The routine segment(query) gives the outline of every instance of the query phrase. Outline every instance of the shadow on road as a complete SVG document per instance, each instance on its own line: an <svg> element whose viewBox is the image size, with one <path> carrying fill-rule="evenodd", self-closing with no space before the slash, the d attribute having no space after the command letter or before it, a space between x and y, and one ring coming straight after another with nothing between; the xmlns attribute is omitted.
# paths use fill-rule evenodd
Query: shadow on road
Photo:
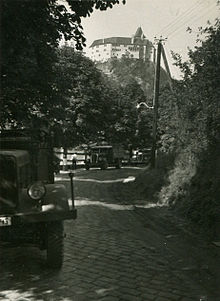
<svg viewBox="0 0 220 301"><path fill-rule="evenodd" d="M175 216L171 210L165 206L161 207L148 202L139 207L140 203L130 196L130 183L117 182L109 183L74 181L75 186L76 204L78 208L78 217L76 221L65 221L65 228L67 235L65 242L65 256L63 268L59 273L48 269L45 265L45 254L36 248L28 246L17 247L6 244L0 244L0 300L26 300L33 301L46 300L50 301L133 300L142 301L151 300L178 300L197 301L203 295L208 296L208 301L218 301L220 294L219 290L220 276L220 251L194 232L186 221ZM135 175L129 170L109 170L109 172L92 170L88 172L77 172L77 177L99 180L108 180L138 175L141 170L135 170ZM65 179L69 176L65 173L59 181L69 188L69 184ZM124 195L124 186L128 193ZM122 188L123 194L119 193Z"/></svg>
<svg viewBox="0 0 220 301"><path fill-rule="evenodd" d="M56 271L47 269L45 258L47 256L37 248L32 247L29 245L17 246L7 243L0 243L0 264L1 268L0 285L0 300L53 300L54 291L58 292L62 290L62 286L57 286L57 282L60 273Z"/></svg>

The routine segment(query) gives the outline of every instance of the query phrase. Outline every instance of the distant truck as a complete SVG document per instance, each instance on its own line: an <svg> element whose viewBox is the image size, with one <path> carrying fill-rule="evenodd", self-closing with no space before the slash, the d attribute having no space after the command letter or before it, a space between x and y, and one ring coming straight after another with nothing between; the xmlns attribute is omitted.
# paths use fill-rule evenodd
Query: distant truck
<svg viewBox="0 0 220 301"><path fill-rule="evenodd" d="M125 153L125 152L122 146L117 144L118 145L97 145L90 147L86 156L85 163L85 167L88 171L91 167L95 167L100 168L103 170L107 169L109 166L113 166L119 169L122 165L122 160L124 159Z"/></svg>
<svg viewBox="0 0 220 301"><path fill-rule="evenodd" d="M151 155L151 148L144 148L142 149L138 149L134 151L133 150L133 154L131 160L132 163L141 164L145 164L149 163L149 162Z"/></svg>

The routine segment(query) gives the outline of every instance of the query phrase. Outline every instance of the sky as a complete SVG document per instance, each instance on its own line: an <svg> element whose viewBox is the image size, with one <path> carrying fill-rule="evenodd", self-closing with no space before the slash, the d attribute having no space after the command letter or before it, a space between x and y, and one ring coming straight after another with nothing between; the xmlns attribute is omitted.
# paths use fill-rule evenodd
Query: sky
<svg viewBox="0 0 220 301"><path fill-rule="evenodd" d="M173 60L171 56L171 50L180 54L185 61L187 58L187 48L193 48L196 43L196 36L198 32L198 27L206 25L208 20L214 22L215 18L220 16L220 4L217 8L217 0L126 0L126 4L114 5L112 9L105 11L94 10L90 17L83 18L82 23L87 45L85 53L94 40L102 38L115 37L131 37L140 25L147 39L154 43L154 38L168 38L165 42L164 47L173 78L180 78L180 71L173 65ZM185 32L188 26L192 29L192 33Z"/></svg>

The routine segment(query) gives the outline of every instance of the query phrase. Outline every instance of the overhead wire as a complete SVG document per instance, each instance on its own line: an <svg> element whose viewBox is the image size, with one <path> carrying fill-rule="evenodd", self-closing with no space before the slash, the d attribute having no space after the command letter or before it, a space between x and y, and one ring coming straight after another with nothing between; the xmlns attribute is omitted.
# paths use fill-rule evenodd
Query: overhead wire
<svg viewBox="0 0 220 301"><path fill-rule="evenodd" d="M213 3L203 15L197 17L196 19L192 20L194 24L198 19L199 19L203 17L203 16L207 14L208 17L208 12L212 10L217 8L217 7L216 3ZM190 23L192 23L191 21ZM219 8L218 9L219 11Z"/></svg>
<svg viewBox="0 0 220 301"><path fill-rule="evenodd" d="M196 15L195 14L193 11L187 15L184 19L179 22L180 23L176 25L178 26L174 26L174 28L170 28L167 32L167 36L168 35L172 34L170 33L180 28L182 28L183 25L184 27L187 23L191 23L193 19L194 22L195 17L201 16L201 15L204 11L207 12L208 7L200 7L198 10L197 8ZM214 2L211 6L212 7L216 6L215 5Z"/></svg>
<svg viewBox="0 0 220 301"><path fill-rule="evenodd" d="M199 4L200 0L198 0L195 4L191 6L176 19L168 24L163 28L162 27L161 33L163 36L168 35L172 32L176 30L178 28L182 27L182 25L186 25L184 24L192 20L194 20L195 15L194 13L195 11L196 10L197 15L205 10L207 13L207 6L199 8ZM217 5L214 3L211 5L213 7ZM198 7L198 11L197 9ZM194 14L194 16L192 15Z"/></svg>
<svg viewBox="0 0 220 301"><path fill-rule="evenodd" d="M181 21L181 19L183 19L190 11L190 13L196 9L199 5L200 0L199 0L191 6L179 16L175 19L167 24L166 26L162 28L161 33L165 32L166 31L170 29L168 28L175 26L175 24Z"/></svg>
<svg viewBox="0 0 220 301"><path fill-rule="evenodd" d="M208 12L214 9L216 5L215 6L215 2L208 10L206 9L204 13L202 15L196 16L195 17L197 18L192 18L188 20L184 21L187 22L187 26L192 24L196 22L196 21L200 19L204 16L207 15ZM167 34L167 37L170 37L174 35L174 33L176 33L185 26L186 26L186 23L184 23L182 24L178 27L172 31ZM203 11L202 9L201 12Z"/></svg>
<svg viewBox="0 0 220 301"><path fill-rule="evenodd" d="M205 15L208 14L206 13L210 11L214 8L213 4L205 13L201 15L196 18L192 19L190 23L189 24L193 23L192 22L194 23ZM177 33L181 28L179 28L170 33L171 34L167 37L170 37ZM170 61L172 61L169 51L167 51L167 55L168 55ZM172 48L168 39L166 40L171 50L171 48Z"/></svg>
<svg viewBox="0 0 220 301"><path fill-rule="evenodd" d="M161 34L163 34L167 32L167 37L169 37L174 35L181 29L185 26L189 24L190 25L194 23L208 13L215 7L216 7L216 3L214 3L208 8L207 6L203 7L200 6L201 0L199 0L191 6L173 21L169 23L161 30ZM170 60L171 62L172 60L169 51L167 53ZM195 15L195 10L197 13L197 15ZM171 44L168 41L169 45ZM203 13L204 11L205 9L205 13ZM200 13L199 17L198 13ZM171 46L170 49L171 51Z"/></svg>
<svg viewBox="0 0 220 301"><path fill-rule="evenodd" d="M173 26L177 24L181 21L187 16L193 12L191 11L194 11L199 5L200 0L197 1L192 5L185 11L179 16L174 20L169 23L163 28L161 33L163 33L165 31L171 29L169 28L173 28ZM167 52L168 54L169 60L172 61L169 51ZM176 73L175 70L174 72ZM170 48L171 50L171 47Z"/></svg>

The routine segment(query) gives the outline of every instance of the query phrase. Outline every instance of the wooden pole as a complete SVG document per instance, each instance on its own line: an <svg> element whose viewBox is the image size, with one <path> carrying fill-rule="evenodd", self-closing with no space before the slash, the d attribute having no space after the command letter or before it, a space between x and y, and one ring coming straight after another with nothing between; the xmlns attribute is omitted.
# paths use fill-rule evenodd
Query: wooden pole
<svg viewBox="0 0 220 301"><path fill-rule="evenodd" d="M162 50L161 48L162 52L162 55L166 71L168 75L169 83L171 91L173 91L172 84L172 79L171 74L168 63L166 56L166 54L163 46L162 44Z"/></svg>
<svg viewBox="0 0 220 301"><path fill-rule="evenodd" d="M74 191L74 187L73 180L74 174L71 170L69 174L70 179L70 183L71 187L70 186L71 190L71 194L72 206L73 209L75 206L75 202Z"/></svg>
<svg viewBox="0 0 220 301"><path fill-rule="evenodd" d="M153 142L152 146L151 163L151 168L155 168L156 166L156 159L157 139L157 124L158 114L159 94L160 74L160 68L161 54L162 46L161 39L159 39L157 46L157 52L156 65L155 72L154 91L154 96L153 105L154 109L153 122Z"/></svg>

